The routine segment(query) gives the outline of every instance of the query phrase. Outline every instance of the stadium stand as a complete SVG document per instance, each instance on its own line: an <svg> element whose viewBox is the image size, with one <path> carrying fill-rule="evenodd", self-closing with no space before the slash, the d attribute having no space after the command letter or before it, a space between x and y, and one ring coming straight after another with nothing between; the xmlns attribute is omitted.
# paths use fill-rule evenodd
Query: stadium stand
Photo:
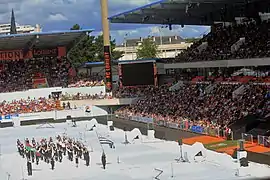
<svg viewBox="0 0 270 180"><path fill-rule="evenodd" d="M0 91L1 95L0 110L0 114L2 118L8 119L10 118L5 116L11 116L15 114L22 114L43 112L59 110L62 110L66 108L61 107L60 100L70 100L93 99L105 98L105 92L98 92L101 94L95 94L96 90L90 92L86 87L100 86L104 86L103 77L98 75L90 75L86 73L77 73L72 66L68 58L68 50L74 46L79 40L93 30L73 30L75 31L57 32L46 33L16 34L8 35L0 37L0 73ZM53 92L58 92L64 91L62 95L58 98L53 97ZM75 88L86 88L83 90L79 90ZM69 91L67 88L74 89ZM84 93L88 90L88 94ZM42 88L48 88L46 89L42 90ZM70 106L65 106L70 108Z"/></svg>
<svg viewBox="0 0 270 180"><path fill-rule="evenodd" d="M78 74L78 76L67 57L68 53L67 51L81 38L86 35L87 32L91 32L93 30L81 30L77 31L44 33L20 34L2 36L0 39L0 47L1 51L0 56L1 61L0 68L1 73L0 76L0 92L8 92L21 91L44 87L86 87L99 85L103 85L103 78L84 74L85 75Z"/></svg>
<svg viewBox="0 0 270 180"><path fill-rule="evenodd" d="M185 128L188 128L195 124L202 126L209 126L214 127L217 129L226 127L238 120L243 120L244 117L251 114L260 114L260 116L264 116L269 113L268 109L269 99L265 97L267 94L267 86L261 85L251 85L253 84L244 85L237 83L228 83L219 83L207 84L201 83L190 83L186 84L176 91L170 91L168 86L162 86L158 88L148 87L143 91L145 93L137 103L126 108L123 108L118 111L118 115L122 114L129 116L153 117L156 121L163 121L166 123L175 123L179 125L187 121L189 125L185 125ZM241 87L245 90L240 94L235 95L234 92ZM133 90L126 90L125 95L137 91ZM209 87L213 88L209 92ZM137 93L130 96L138 95Z"/></svg>
<svg viewBox="0 0 270 180"><path fill-rule="evenodd" d="M56 105L56 103L54 99L40 98L38 99L32 99L18 100L10 102L5 102L5 101L0 103L0 111L1 115L19 114L27 113L44 112L48 111L52 111L56 109L61 110L61 108L57 108Z"/></svg>
<svg viewBox="0 0 270 180"><path fill-rule="evenodd" d="M163 86L159 88L148 87L144 90L140 88L137 93L135 89L121 89L123 96L140 96L141 98L136 105L121 109L116 113L120 116L133 120L144 122L145 118L153 119L155 123L174 128L189 130L193 132L215 135L232 130L234 135L239 134L234 139L257 137L259 144L269 147L270 124L269 117L269 66L270 62L269 45L269 23L270 17L268 1L262 0L230 2L226 0L222 1L197 1L193 2L186 0L161 0L109 17L111 23L167 24L169 29L173 30L173 25L202 25L211 26L211 31L190 47L182 52L174 59L166 59L166 64L163 64L165 71L164 77L175 78L177 86ZM181 85L180 81L186 81L183 86L173 92L169 90ZM209 132L210 127L214 131Z"/></svg>
<svg viewBox="0 0 270 180"><path fill-rule="evenodd" d="M268 47L269 41L268 37L269 21L263 21L260 25L256 24L256 22L250 22L246 23L227 26L223 26L217 25L212 27L212 31L202 39L187 50L176 57L175 62L181 62L204 61L222 60L233 59L258 58L269 57ZM207 43L207 47L203 50L199 51L199 47L203 42ZM244 41L237 48L233 48L236 43L242 40Z"/></svg>

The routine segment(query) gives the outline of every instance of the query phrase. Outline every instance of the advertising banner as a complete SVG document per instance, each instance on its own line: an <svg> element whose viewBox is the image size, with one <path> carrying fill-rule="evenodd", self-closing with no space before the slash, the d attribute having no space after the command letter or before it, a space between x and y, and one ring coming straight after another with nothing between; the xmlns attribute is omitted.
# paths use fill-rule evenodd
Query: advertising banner
<svg viewBox="0 0 270 180"><path fill-rule="evenodd" d="M191 127L191 131L197 133L203 133L203 128L200 126L195 126L195 125Z"/></svg>
<svg viewBox="0 0 270 180"><path fill-rule="evenodd" d="M14 50L0 51L0 60L12 60L29 59L33 58L50 57L61 57L66 56L66 48L64 47L54 47L56 48L44 49L36 49L30 50L26 53L22 50Z"/></svg>
<svg viewBox="0 0 270 180"><path fill-rule="evenodd" d="M44 88L48 87L47 79L45 78L35 78L33 79L32 80L34 90L35 89L40 88Z"/></svg>
<svg viewBox="0 0 270 180"><path fill-rule="evenodd" d="M154 121L154 119L152 118L146 117L132 116L131 119L132 120L140 122L149 123L153 123Z"/></svg>
<svg viewBox="0 0 270 180"><path fill-rule="evenodd" d="M33 49L33 56L34 58L47 57L57 57L58 55L58 48L52 48L48 49Z"/></svg>
<svg viewBox="0 0 270 180"><path fill-rule="evenodd" d="M23 50L10 50L6 51L0 51L0 60L18 60L23 59L32 58L32 54L33 53L29 52L25 55L24 56Z"/></svg>
<svg viewBox="0 0 270 180"><path fill-rule="evenodd" d="M106 92L111 92L112 90L112 72L111 61L111 57L110 46L104 46L104 57L105 71L106 87Z"/></svg>

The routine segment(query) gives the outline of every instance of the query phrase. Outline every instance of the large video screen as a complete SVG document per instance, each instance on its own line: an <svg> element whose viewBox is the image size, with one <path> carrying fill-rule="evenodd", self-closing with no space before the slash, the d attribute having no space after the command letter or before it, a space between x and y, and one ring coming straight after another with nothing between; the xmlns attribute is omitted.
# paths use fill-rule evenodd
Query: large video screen
<svg viewBox="0 0 270 180"><path fill-rule="evenodd" d="M130 86L149 85L154 85L154 73L153 62L148 62L146 63L123 64L121 65L122 67L122 85L125 86Z"/></svg>

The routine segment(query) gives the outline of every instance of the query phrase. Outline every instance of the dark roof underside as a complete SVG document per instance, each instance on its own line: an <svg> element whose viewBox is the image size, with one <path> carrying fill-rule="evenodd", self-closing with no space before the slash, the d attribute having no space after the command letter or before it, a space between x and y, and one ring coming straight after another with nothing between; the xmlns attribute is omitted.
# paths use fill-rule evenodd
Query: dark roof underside
<svg viewBox="0 0 270 180"><path fill-rule="evenodd" d="M165 24L188 25L211 25L215 22L219 22L223 20L221 14L222 10L227 9L227 15L226 20L229 21L233 20L234 17L241 17L243 14L243 8L247 0L192 0L194 1L186 0L161 0L156 2L128 11L112 16L108 19L113 23L125 23L148 24ZM250 3L259 2L265 0L249 0Z"/></svg>
<svg viewBox="0 0 270 180"><path fill-rule="evenodd" d="M88 33L92 32L94 30L89 29L87 30L74 30L68 31L46 32L36 33L18 34L14 34L10 35L0 36L0 51L9 50L13 50L22 49L26 47L26 46L30 46L30 44L36 48L50 48L60 46L67 46L71 44L76 40L81 38L87 34Z"/></svg>

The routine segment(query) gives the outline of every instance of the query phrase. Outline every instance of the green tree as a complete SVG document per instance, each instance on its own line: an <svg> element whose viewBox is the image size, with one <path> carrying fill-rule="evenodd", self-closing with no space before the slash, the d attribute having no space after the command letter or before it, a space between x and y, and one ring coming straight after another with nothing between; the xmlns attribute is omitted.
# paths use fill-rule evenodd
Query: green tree
<svg viewBox="0 0 270 180"><path fill-rule="evenodd" d="M94 40L95 41L94 43L95 45L96 55L94 59L94 61L102 61L104 58L104 50L103 39L103 35L101 35L97 36ZM117 60L122 57L124 53L123 51L119 51L115 50L116 46L116 42L115 39L110 41L111 53L111 59L113 60Z"/></svg>
<svg viewBox="0 0 270 180"><path fill-rule="evenodd" d="M185 41L187 43L193 43L200 40L202 38L186 38Z"/></svg>
<svg viewBox="0 0 270 180"><path fill-rule="evenodd" d="M72 30L80 30L81 28L79 24L74 24L76 25L73 25L73 27L69 29Z"/></svg>
<svg viewBox="0 0 270 180"><path fill-rule="evenodd" d="M158 47L153 41L151 38L146 38L148 39L144 39L141 45L140 44L137 50L137 59L146 59L157 58L158 54Z"/></svg>
<svg viewBox="0 0 270 180"><path fill-rule="evenodd" d="M80 42L75 45L69 53L69 59L70 59L73 66L77 68L78 67L87 62L100 62L104 60L104 50L103 39L103 35L98 35L100 36L86 36L81 39ZM111 46L112 60L117 60L123 56L124 52L115 50L116 45L115 40L111 40ZM71 28L72 30L77 29L81 27L77 24L76 24Z"/></svg>
<svg viewBox="0 0 270 180"><path fill-rule="evenodd" d="M94 42L95 37L93 36L86 36L81 39L79 43L78 43L73 47L69 53L69 58L73 66L76 68L80 67L81 65L94 59L95 57L95 46L93 42Z"/></svg>

